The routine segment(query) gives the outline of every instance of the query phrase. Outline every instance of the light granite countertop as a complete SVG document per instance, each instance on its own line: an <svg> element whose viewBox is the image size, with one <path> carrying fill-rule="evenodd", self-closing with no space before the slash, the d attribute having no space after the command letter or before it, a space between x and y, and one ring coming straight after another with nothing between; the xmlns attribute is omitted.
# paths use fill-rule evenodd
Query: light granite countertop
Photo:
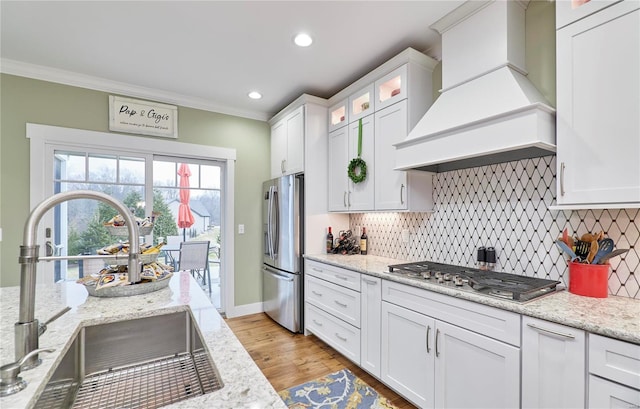
<svg viewBox="0 0 640 409"><path fill-rule="evenodd" d="M152 293L129 297L105 298L89 297L82 285L71 282L36 288L36 318L43 322L66 306L71 306L71 310L49 325L47 330L40 338L40 348L55 348L56 352L39 354L43 363L36 368L21 373L22 378L28 382L27 388L16 394L0 399L0 407L8 409L33 407L58 362L69 347L74 336L83 326L190 310L204 338L206 345L219 373L224 387L211 393L166 406L166 408L192 408L196 407L217 408L286 408L286 406L198 285L188 272L178 272L172 277L168 287ZM14 355L14 323L18 320L19 287L0 287L1 318L0 348L1 364L12 362Z"/></svg>
<svg viewBox="0 0 640 409"><path fill-rule="evenodd" d="M640 345L640 301L624 297L612 296L605 298L594 298L576 295L566 291L558 291L524 303L501 299L430 283L426 281L419 281L388 273L388 265L406 263L408 261L367 255L350 255L314 254L305 256L305 258L389 280L475 302L588 331L589 332L618 339Z"/></svg>

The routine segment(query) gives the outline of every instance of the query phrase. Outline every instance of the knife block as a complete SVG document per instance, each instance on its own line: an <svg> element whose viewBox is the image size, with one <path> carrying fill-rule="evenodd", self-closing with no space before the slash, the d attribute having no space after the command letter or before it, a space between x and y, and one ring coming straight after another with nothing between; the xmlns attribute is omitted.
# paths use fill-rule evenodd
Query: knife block
<svg viewBox="0 0 640 409"><path fill-rule="evenodd" d="M608 298L608 280L610 269L610 264L597 265L587 264L573 262L569 262L569 292L579 295L597 298Z"/></svg>

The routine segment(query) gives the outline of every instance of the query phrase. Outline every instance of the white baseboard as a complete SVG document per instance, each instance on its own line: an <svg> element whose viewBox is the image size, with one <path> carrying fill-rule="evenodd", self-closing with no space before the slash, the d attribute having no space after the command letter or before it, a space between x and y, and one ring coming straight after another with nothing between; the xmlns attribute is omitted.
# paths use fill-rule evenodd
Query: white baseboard
<svg viewBox="0 0 640 409"><path fill-rule="evenodd" d="M225 315L229 318L231 318L248 315L259 313L264 311L263 308L262 302L257 303L235 306L226 310Z"/></svg>

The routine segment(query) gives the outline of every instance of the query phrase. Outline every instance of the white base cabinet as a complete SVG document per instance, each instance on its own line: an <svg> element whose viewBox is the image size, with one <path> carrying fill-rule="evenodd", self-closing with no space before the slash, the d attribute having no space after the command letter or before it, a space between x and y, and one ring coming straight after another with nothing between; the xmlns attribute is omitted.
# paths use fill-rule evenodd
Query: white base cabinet
<svg viewBox="0 0 640 409"><path fill-rule="evenodd" d="M435 319L386 302L382 302L382 343L381 380L387 385L416 405L422 408L433 408L434 370L434 355L433 344L429 345L429 338L433 337L432 331L435 331Z"/></svg>
<svg viewBox="0 0 640 409"><path fill-rule="evenodd" d="M382 380L420 408L515 408L520 406L520 359L519 336L515 337L509 334L520 333L520 319L518 315L396 283L384 281L383 285L382 322ZM475 321L481 333L473 332L458 325L471 320ZM515 345L483 335L482 331L515 343Z"/></svg>
<svg viewBox="0 0 640 409"><path fill-rule="evenodd" d="M633 344L589 333L589 395L588 408L640 408L640 345Z"/></svg>
<svg viewBox="0 0 640 409"><path fill-rule="evenodd" d="M382 281L380 278L364 275L361 276L361 347L360 349L361 353L360 366L365 370L375 377L379 379L381 375L380 370L381 364L380 360L381 344L381 320L382 310L381 291Z"/></svg>
<svg viewBox="0 0 640 409"><path fill-rule="evenodd" d="M523 336L522 341L522 408L542 408L557 409L568 408L585 408L586 393L585 386L586 360L586 335L584 331L538 319L525 316L522 323Z"/></svg>

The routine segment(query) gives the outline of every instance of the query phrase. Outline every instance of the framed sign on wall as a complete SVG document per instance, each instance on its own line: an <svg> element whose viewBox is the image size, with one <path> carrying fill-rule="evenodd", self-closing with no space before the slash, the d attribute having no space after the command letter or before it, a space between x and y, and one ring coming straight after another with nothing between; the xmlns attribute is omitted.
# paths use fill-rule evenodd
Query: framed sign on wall
<svg viewBox="0 0 640 409"><path fill-rule="evenodd" d="M178 117L177 106L117 96L109 96L109 129L113 131L173 138L178 138Z"/></svg>

